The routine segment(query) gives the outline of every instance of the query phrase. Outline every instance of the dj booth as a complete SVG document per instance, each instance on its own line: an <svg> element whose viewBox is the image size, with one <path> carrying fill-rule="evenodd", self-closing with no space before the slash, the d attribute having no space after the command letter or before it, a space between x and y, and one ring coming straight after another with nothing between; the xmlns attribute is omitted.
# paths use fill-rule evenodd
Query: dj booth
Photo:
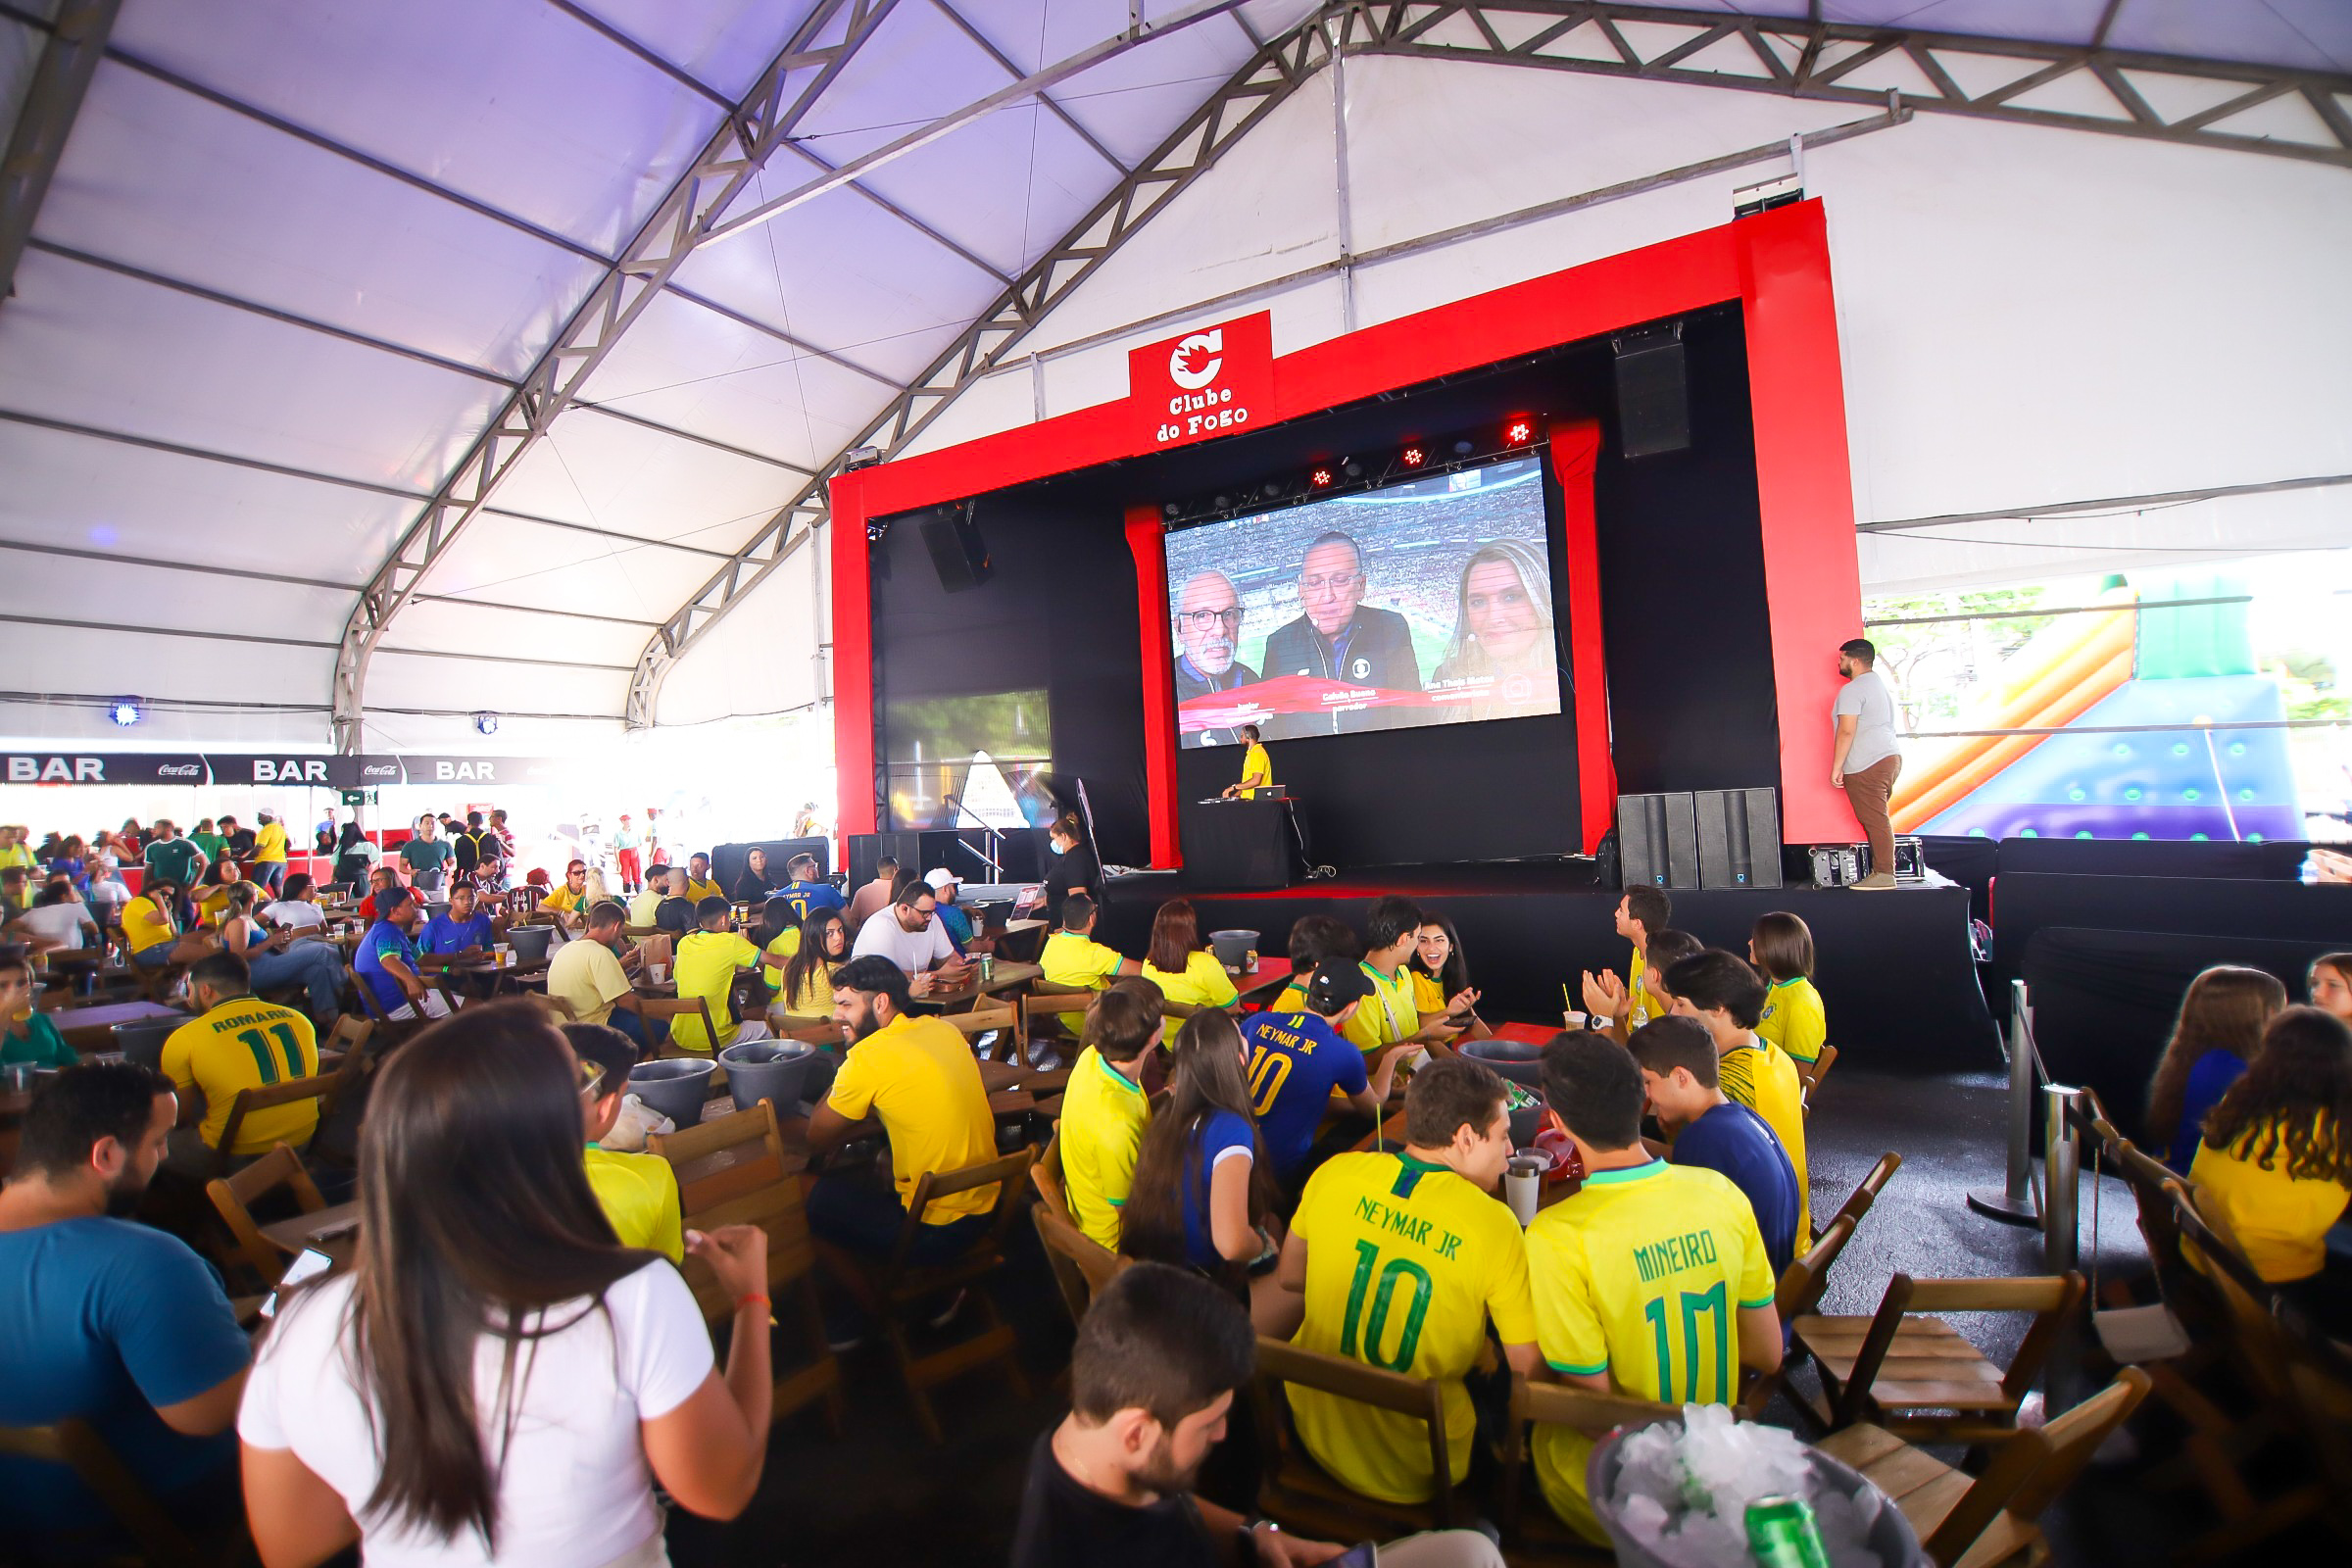
<svg viewBox="0 0 2352 1568"><path fill-rule="evenodd" d="M1298 841L1292 814L1296 803L1286 798L1203 802L1186 811L1183 825L1186 866L1189 877L1200 885L1235 890L1281 888L1290 885Z"/></svg>

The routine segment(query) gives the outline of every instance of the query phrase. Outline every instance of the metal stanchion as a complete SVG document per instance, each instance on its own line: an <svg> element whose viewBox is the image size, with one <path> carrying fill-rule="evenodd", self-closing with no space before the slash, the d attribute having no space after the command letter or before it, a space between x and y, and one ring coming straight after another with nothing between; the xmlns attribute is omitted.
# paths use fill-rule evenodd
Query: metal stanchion
<svg viewBox="0 0 2352 1568"><path fill-rule="evenodd" d="M2082 1091L2077 1088L2054 1084L2044 1087L2045 1146L2042 1224L2046 1269L2053 1274L2063 1274L2077 1267L2080 1244L2077 1223L2081 1154L2080 1136L2071 1119Z"/></svg>
<svg viewBox="0 0 2352 1568"><path fill-rule="evenodd" d="M2032 1190L2031 1136L2035 1077L2030 1007L2024 981L2012 980L2012 1004L2007 1046L2009 1072L2007 1163L2004 1189L1999 1193L1984 1190L1969 1193L1966 1200L1971 1209L2006 1224L2033 1225L2039 1221Z"/></svg>

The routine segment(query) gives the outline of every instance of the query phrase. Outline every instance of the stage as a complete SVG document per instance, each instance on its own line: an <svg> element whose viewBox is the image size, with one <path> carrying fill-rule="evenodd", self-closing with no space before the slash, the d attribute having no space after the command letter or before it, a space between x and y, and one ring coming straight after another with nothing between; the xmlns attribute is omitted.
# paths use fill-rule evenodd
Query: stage
<svg viewBox="0 0 2352 1568"><path fill-rule="evenodd" d="M1371 867L1282 889L1232 891L1201 885L1180 872L1141 871L1110 879L1097 939L1133 956L1144 953L1154 909L1169 897L1188 896L1199 909L1200 929L1256 929L1265 953L1282 953L1293 921L1309 912L1331 913L1360 932L1372 898L1399 893L1454 920L1489 1020L1557 1021L1562 1008L1560 984L1576 989L1585 969L1625 968L1630 955L1612 920L1619 890L1597 886L1591 860L1555 860ZM1817 983L1829 1007L1830 1041L1857 1064L1921 1071L1992 1070L2002 1062L1993 1020L1979 984L1969 937L1969 890L1960 886L1906 887L1877 894L1804 886L1759 890L1670 890L1676 926L1742 956L1756 916L1780 908L1799 914L1813 930L1818 956Z"/></svg>

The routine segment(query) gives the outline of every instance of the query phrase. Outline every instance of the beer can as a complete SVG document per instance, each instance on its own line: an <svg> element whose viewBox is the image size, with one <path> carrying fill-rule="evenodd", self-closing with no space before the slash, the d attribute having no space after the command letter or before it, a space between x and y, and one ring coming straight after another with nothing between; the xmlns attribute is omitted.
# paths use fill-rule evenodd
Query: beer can
<svg viewBox="0 0 2352 1568"><path fill-rule="evenodd" d="M1745 1526L1750 1557L1759 1568L1830 1568L1812 1508L1800 1496L1777 1495L1757 1499L1745 1509Z"/></svg>

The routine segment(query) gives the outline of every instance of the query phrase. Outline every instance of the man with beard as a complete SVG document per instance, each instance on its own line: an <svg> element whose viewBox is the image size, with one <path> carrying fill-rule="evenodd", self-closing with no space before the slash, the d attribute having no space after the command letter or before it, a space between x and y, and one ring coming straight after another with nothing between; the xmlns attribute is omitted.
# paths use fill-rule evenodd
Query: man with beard
<svg viewBox="0 0 2352 1568"><path fill-rule="evenodd" d="M1303 675L1359 687L1418 693L1423 686L1408 622L1396 612L1362 606L1368 580L1359 545L1348 535L1334 531L1318 536L1304 553L1298 587L1302 613L1270 635L1264 653L1265 677ZM1397 710L1359 709L1289 714L1276 721L1276 738L1355 732L1394 726Z"/></svg>
<svg viewBox="0 0 2352 1568"><path fill-rule="evenodd" d="M180 1240L126 1218L161 1163L177 1109L171 1081L146 1066L117 1060L67 1067L37 1093L24 1120L16 1173L0 1196L0 1427L85 1420L168 1514L183 1522L238 1506L236 1439L230 1433L248 1369L249 1346L213 1270ZM45 1538L109 1527L111 1515L67 1466L0 1457L0 1529L15 1548L38 1548Z"/></svg>
<svg viewBox="0 0 2352 1568"><path fill-rule="evenodd" d="M1235 658L1245 613L1233 584L1222 572L1206 568L1188 579L1179 593L1175 614L1176 632L1183 651L1173 665L1177 702L1252 683L1260 677ZM1195 748L1233 743L1232 729L1222 728L1186 732L1181 744Z"/></svg>
<svg viewBox="0 0 2352 1568"><path fill-rule="evenodd" d="M1114 1562L1125 1568L1218 1568L1237 1561L1271 1568L1305 1568L1340 1557L1343 1547L1288 1535L1268 1521L1251 1521L1192 1494L1201 1465L1224 1436L1237 1390L1252 1376L1256 1343L1248 1314L1208 1279L1162 1264L1145 1261L1127 1269L1098 1296L1080 1325L1071 1367L1071 1413L1033 1448L1011 1557L1012 1568L1074 1568ZM1490 1540L1474 1531L1442 1531L1379 1546L1381 1568L1500 1568L1503 1559Z"/></svg>

